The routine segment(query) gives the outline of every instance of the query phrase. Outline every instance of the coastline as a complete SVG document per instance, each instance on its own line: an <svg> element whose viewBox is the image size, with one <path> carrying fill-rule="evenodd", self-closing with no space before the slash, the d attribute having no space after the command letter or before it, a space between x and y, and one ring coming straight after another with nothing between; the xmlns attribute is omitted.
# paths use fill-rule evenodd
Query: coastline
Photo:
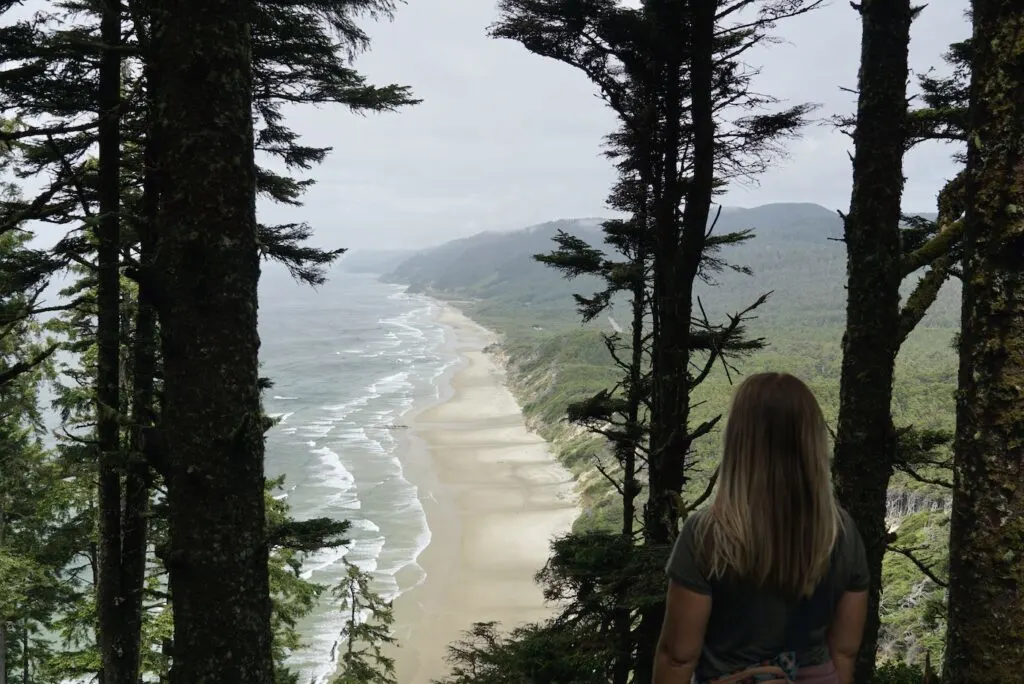
<svg viewBox="0 0 1024 684"><path fill-rule="evenodd" d="M460 357L457 365L441 379L441 394L438 401L404 418L410 427L401 444L405 477L417 486L431 534L430 542L414 565L401 570L396 578L402 591L394 602L394 634L399 644L387 654L395 659L397 681L403 684L426 684L447 674L446 649L476 622L497 621L504 632L527 622L548 618L553 612L532 577L547 561L551 537L569 531L579 512L574 480L549 451L547 442L527 429L520 409L506 385L504 371L484 349L496 337L450 305L444 303L437 320L448 330L450 348Z"/></svg>

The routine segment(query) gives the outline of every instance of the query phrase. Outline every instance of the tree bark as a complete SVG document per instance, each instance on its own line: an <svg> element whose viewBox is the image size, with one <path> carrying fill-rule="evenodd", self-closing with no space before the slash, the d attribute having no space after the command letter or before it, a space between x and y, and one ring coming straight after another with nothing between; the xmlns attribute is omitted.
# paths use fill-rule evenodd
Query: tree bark
<svg viewBox="0 0 1024 684"><path fill-rule="evenodd" d="M693 287L703 251L714 184L715 163L713 94L715 13L718 4L711 0L700 0L690 3L671 3L663 9L668 16L656 19L662 26L665 61L663 136L659 136L661 195L655 197L654 305L658 328L653 347L651 433L648 500L644 512L645 543L650 549L661 548L666 559L677 534L681 499L692 438L689 430L691 379L689 368L692 351L690 336L693 305ZM664 601L657 601L641 610L636 681L650 682L656 646L664 617ZM692 175L686 182L680 177L680 155L684 115L683 80L688 84L690 134L692 138ZM686 204L680 216L680 203Z"/></svg>
<svg viewBox="0 0 1024 684"><path fill-rule="evenodd" d="M950 551L949 613L943 681L952 684L1019 680L1024 669L1024 554L1024 306L1024 6L1017 0L974 0L973 7L975 59L972 76L967 170L962 323Z"/></svg>
<svg viewBox="0 0 1024 684"><path fill-rule="evenodd" d="M99 573L97 580L98 637L101 660L101 683L106 684L133 684L132 674L125 669L122 655L125 647L121 586L121 529L120 378L120 197L121 138L120 123L121 56L117 48L121 34L121 0L107 0L102 4L101 39L109 48L102 53L99 74L98 110L99 118L98 138L99 158L98 183L99 216L96 229L97 245L97 339L96 438L98 443Z"/></svg>
<svg viewBox="0 0 1024 684"><path fill-rule="evenodd" d="M7 684L7 637L8 623L6 615L0 615L0 684ZM6 518L3 506L0 506L0 549L2 549L5 535Z"/></svg>
<svg viewBox="0 0 1024 684"><path fill-rule="evenodd" d="M133 682L137 682L141 666L141 653L143 598L146 576L148 539L148 515L150 508L152 469L146 450L145 433L155 422L155 379L157 372L157 338L156 313L153 297L153 259L160 199L159 164L160 124L154 89L158 89L156 65L150 60L144 67L146 86L148 127L143 150L143 192L138 226L139 248L138 288L132 354L132 381L130 451L124 482L124 502L122 514L122 558L121 585L125 636L124 655L125 666L133 673ZM151 48L148 37L153 22L137 14L134 18L139 41L145 52Z"/></svg>
<svg viewBox="0 0 1024 684"><path fill-rule="evenodd" d="M643 441L643 427L640 421L645 396L644 379L644 341L646 334L645 322L648 309L647 270L649 262L646 231L642 228L637 230L636 248L633 257L633 266L638 270L631 291L631 354L625 385L627 401L624 417L631 438L616 443L618 463L622 464L622 500L623 508L620 531L624 545L632 550L635 544L636 500L640 492L637 461ZM633 637L634 608L631 604L632 582L630 578L619 578L615 594L616 606L613 621L618 652L613 666L611 684L628 684L630 672L635 668ZM640 211L632 219L640 226L647 226L647 192L645 188Z"/></svg>
<svg viewBox="0 0 1024 684"><path fill-rule="evenodd" d="M251 5L245 0L160 0L153 56L161 75L157 85L161 132L161 210L155 268L164 374L161 431L166 452L170 539L166 557L174 609L172 684L271 683L273 679L268 563L264 497L264 444L258 383L257 289L259 272L255 210L255 167L253 146L251 45L248 21Z"/></svg>
<svg viewBox="0 0 1024 684"><path fill-rule="evenodd" d="M896 452L896 434L890 414L895 360L899 347L899 289L901 281L900 233L908 67L908 49L912 10L909 0L865 0L861 3L862 41L857 120L854 136L853 185L850 210L844 226L847 255L847 301L834 472L839 500L854 519L865 542L871 576L868 619L856 670L856 682L869 682L874 670L879 626L879 604L882 562L886 548L886 497Z"/></svg>

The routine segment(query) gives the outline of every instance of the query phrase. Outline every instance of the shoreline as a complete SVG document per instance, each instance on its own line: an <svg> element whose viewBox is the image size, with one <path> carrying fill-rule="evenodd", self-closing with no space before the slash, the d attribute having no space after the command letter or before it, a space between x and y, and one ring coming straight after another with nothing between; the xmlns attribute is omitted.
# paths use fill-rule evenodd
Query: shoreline
<svg viewBox="0 0 1024 684"><path fill-rule="evenodd" d="M547 561L551 537L568 532L579 513L575 483L570 473L555 460L546 441L526 428L522 413L506 385L504 371L484 349L496 336L444 301L437 319L449 333L445 344L460 358L439 380L440 394L438 400L402 418L409 427L400 445L405 477L416 486L431 535L429 543L413 564L396 573L401 592L394 601L394 635L399 644L387 653L395 659L396 679L403 684L426 684L447 674L447 645L461 638L474 622L498 621L503 632L528 622L544 619L554 614L532 577Z"/></svg>

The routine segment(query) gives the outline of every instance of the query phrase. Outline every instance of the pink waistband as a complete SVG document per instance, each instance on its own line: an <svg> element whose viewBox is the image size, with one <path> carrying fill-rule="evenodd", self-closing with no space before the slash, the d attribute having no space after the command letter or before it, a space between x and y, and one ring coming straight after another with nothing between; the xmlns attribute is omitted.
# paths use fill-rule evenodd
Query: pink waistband
<svg viewBox="0 0 1024 684"><path fill-rule="evenodd" d="M797 681L803 684L838 684L838 674L833 663L831 661L827 663L813 666L801 667L798 672Z"/></svg>

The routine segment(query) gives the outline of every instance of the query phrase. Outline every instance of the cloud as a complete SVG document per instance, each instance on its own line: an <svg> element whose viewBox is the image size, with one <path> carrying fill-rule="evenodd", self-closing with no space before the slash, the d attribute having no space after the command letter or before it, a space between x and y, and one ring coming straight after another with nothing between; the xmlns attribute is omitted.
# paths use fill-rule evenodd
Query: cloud
<svg viewBox="0 0 1024 684"><path fill-rule="evenodd" d="M600 153L603 136L615 128L615 120L582 74L561 64L532 55L518 44L487 38L486 27L496 19L495 3L478 0L416 0L400 8L394 22L371 27L373 51L359 58L356 65L377 82L409 83L425 103L398 114L358 118L329 108L294 117L295 127L337 150L317 174L322 180L302 210L322 233L353 244L429 244L479 230L514 228L560 217L606 215L606 195L615 175ZM855 96L841 88L855 88L859 56L860 19L846 2L838 2L778 26L783 42L749 55L751 64L762 68L754 86L789 103L819 102L819 117L855 111ZM788 153L754 184L737 184L722 198L725 203L747 206L776 201L807 201L838 209L848 207L850 183L849 139L828 126L814 125L788 147ZM965 0L949 0L928 6L915 24L911 54L913 69L919 73L940 62L947 45L969 34ZM950 150L937 146L912 152L907 161L906 207L918 210L932 209L936 192L952 171ZM340 168L378 189L352 193L334 179ZM336 220L340 212L373 231L355 231Z"/></svg>
<svg viewBox="0 0 1024 684"><path fill-rule="evenodd" d="M311 171L317 182L300 208L260 207L266 221L307 221L316 228L318 244L357 247L394 245L421 246L483 230L516 228L557 218L607 215L605 200L616 174L600 153L604 136L616 128L616 120L581 73L559 63L534 56L516 43L488 38L487 27L498 17L494 0L410 0L392 21L366 26L373 40L372 51L358 57L356 65L373 83L407 83L424 102L403 112L362 117L338 107L290 109L289 121L308 143L334 147L325 164ZM847 2L838 1L810 14L780 24L777 32L784 42L748 55L750 63L762 69L754 86L789 103L816 102L821 117L855 111L855 97L840 89L856 87L861 22ZM850 182L849 139L826 126L814 125L756 184L736 185L722 198L725 203L746 206L778 201L817 202L831 209L848 207ZM967 0L945 0L928 5L914 27L910 58L916 73L941 64L941 56L950 42L966 37L971 29L963 14ZM934 146L917 150L908 157L905 205L913 210L930 210L942 181L952 175L951 149Z"/></svg>

